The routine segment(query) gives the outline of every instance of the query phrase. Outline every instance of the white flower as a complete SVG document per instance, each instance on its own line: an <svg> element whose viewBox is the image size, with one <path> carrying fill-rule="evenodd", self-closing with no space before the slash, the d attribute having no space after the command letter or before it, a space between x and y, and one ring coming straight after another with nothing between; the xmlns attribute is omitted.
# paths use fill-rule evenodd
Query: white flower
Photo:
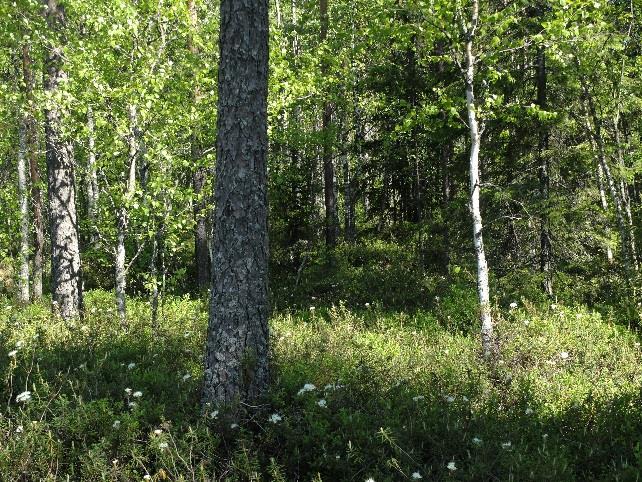
<svg viewBox="0 0 642 482"><path fill-rule="evenodd" d="M327 407L327 403L325 399L322 399L317 402L317 404L318 406L323 408Z"/></svg>
<svg viewBox="0 0 642 482"><path fill-rule="evenodd" d="M230 426L231 429L235 429L239 427L240 426L236 423L232 423Z"/></svg>
<svg viewBox="0 0 642 482"><path fill-rule="evenodd" d="M366 478L365 482L375 482L375 480L371 477L367 479Z"/></svg>
<svg viewBox="0 0 642 482"><path fill-rule="evenodd" d="M462 399L464 402L469 402L469 398L467 396L463 396Z"/></svg>
<svg viewBox="0 0 642 482"><path fill-rule="evenodd" d="M17 353L17 350L13 350L8 353L8 357L16 357Z"/></svg>
<svg viewBox="0 0 642 482"><path fill-rule="evenodd" d="M168 448L168 443L166 442L160 442L158 446L160 450L164 450Z"/></svg>
<svg viewBox="0 0 642 482"><path fill-rule="evenodd" d="M20 403L23 402L28 402L30 399L31 401L31 392L29 391L24 391L16 396L16 402Z"/></svg>
<svg viewBox="0 0 642 482"><path fill-rule="evenodd" d="M137 406L137 403L132 401L128 403L128 406L133 409L134 408Z"/></svg>
<svg viewBox="0 0 642 482"><path fill-rule="evenodd" d="M416 480L421 479L423 478L421 474L417 471L417 472L412 473L411 478Z"/></svg>
<svg viewBox="0 0 642 482"><path fill-rule="evenodd" d="M190 336L190 332L185 332L183 336L185 337L183 338L188 338Z"/></svg>
<svg viewBox="0 0 642 482"><path fill-rule="evenodd" d="M273 413L268 419L268 421L275 424L281 421L282 421L282 417L277 413Z"/></svg>
<svg viewBox="0 0 642 482"><path fill-rule="evenodd" d="M366 309L370 308L370 303L366 302L364 306L366 307L364 308L368 308Z"/></svg>
<svg viewBox="0 0 642 482"><path fill-rule="evenodd" d="M421 395L420 395L413 397L413 401L416 402L417 402L424 399L425 397Z"/></svg>
<svg viewBox="0 0 642 482"><path fill-rule="evenodd" d="M131 369L135 368L136 365L137 364L132 362L127 365L128 370L133 370Z"/></svg>
<svg viewBox="0 0 642 482"><path fill-rule="evenodd" d="M526 415L530 415L533 414L533 409L529 407L527 409L526 407L525 413Z"/></svg>
<svg viewBox="0 0 642 482"><path fill-rule="evenodd" d="M448 471L449 469L451 472L457 470L457 469L456 465L454 461L452 461L447 464Z"/></svg>
<svg viewBox="0 0 642 482"><path fill-rule="evenodd" d="M298 391L298 395L302 395L302 394L307 392L314 391L316 388L315 384L307 383Z"/></svg>
<svg viewBox="0 0 642 482"><path fill-rule="evenodd" d="M18 425L16 428L15 432L17 433L21 433L25 430L24 429L23 425Z"/></svg>
<svg viewBox="0 0 642 482"><path fill-rule="evenodd" d="M311 312L314 312L316 308L314 307L316 306L310 306L310 308L309 308Z"/></svg>
<svg viewBox="0 0 642 482"><path fill-rule="evenodd" d="M161 435L163 431L162 429L155 429L154 432L155 435Z"/></svg>
<svg viewBox="0 0 642 482"><path fill-rule="evenodd" d="M186 373L182 378L183 382L184 382L191 378L191 374L190 373Z"/></svg>
<svg viewBox="0 0 642 482"><path fill-rule="evenodd" d="M121 424L121 421L116 419L112 425L112 427L115 429L119 429Z"/></svg>
<svg viewBox="0 0 642 482"><path fill-rule="evenodd" d="M531 323L530 322L529 320L524 320L523 324L527 326Z"/></svg>
<svg viewBox="0 0 642 482"><path fill-rule="evenodd" d="M564 360L568 359L569 355L569 353L565 351L564 351L560 353L560 357L563 361Z"/></svg>
<svg viewBox="0 0 642 482"><path fill-rule="evenodd" d="M512 309L516 309L518 306L517 302L511 302L509 306L511 310Z"/></svg>
<svg viewBox="0 0 642 482"><path fill-rule="evenodd" d="M216 419L219 413L219 411L217 410L210 412L209 417L212 419Z"/></svg>
<svg viewBox="0 0 642 482"><path fill-rule="evenodd" d="M131 395L132 391L132 389L130 388L125 388L125 392L128 396Z"/></svg>
<svg viewBox="0 0 642 482"><path fill-rule="evenodd" d="M445 396L444 399L447 403L453 403L455 401L455 397L448 395L449 396Z"/></svg>
<svg viewBox="0 0 642 482"><path fill-rule="evenodd" d="M20 349L24 345L24 341L22 340L18 340L20 341L16 342L16 346L15 344L16 349Z"/></svg>
<svg viewBox="0 0 642 482"><path fill-rule="evenodd" d="M135 398L139 398L143 396L142 391L137 391L135 392L134 392L132 396Z"/></svg>
<svg viewBox="0 0 642 482"><path fill-rule="evenodd" d="M551 310L556 310L558 306L557 304L551 304L550 306Z"/></svg>
<svg viewBox="0 0 642 482"><path fill-rule="evenodd" d="M145 474L143 477L144 480L151 480L151 476L149 474Z"/></svg>
<svg viewBox="0 0 642 482"><path fill-rule="evenodd" d="M512 444L510 441L509 441L501 443L501 447L504 449L508 449L511 448Z"/></svg>
<svg viewBox="0 0 642 482"><path fill-rule="evenodd" d="M483 440L478 437L474 437L472 440L473 444L477 445L481 445L482 441Z"/></svg>

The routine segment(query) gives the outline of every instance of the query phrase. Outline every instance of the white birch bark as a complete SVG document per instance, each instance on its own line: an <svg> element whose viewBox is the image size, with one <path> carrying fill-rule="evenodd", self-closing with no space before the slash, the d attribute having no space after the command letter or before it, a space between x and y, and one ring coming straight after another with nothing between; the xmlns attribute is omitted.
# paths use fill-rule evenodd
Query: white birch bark
<svg viewBox="0 0 642 482"><path fill-rule="evenodd" d="M18 178L19 209L20 213L20 239L19 262L18 289L18 298L21 303L28 303L30 299L29 280L29 211L27 181L26 148L26 128L25 123L21 122L19 128L19 143L17 172Z"/></svg>

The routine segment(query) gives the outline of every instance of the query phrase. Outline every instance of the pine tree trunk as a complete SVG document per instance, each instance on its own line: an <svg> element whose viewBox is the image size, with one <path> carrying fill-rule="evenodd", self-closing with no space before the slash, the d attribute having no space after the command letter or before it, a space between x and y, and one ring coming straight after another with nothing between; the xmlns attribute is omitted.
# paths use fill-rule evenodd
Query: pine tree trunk
<svg viewBox="0 0 642 482"><path fill-rule="evenodd" d="M20 123L19 128L19 142L17 171L20 220L20 239L19 262L18 287L18 298L21 303L28 303L30 298L29 281L29 234L28 197L26 157L26 124L23 119Z"/></svg>
<svg viewBox="0 0 642 482"><path fill-rule="evenodd" d="M256 399L268 387L268 241L267 218L267 106L268 48L268 0L221 0L219 87L215 200L215 230L212 295L205 362L203 404L231 404Z"/></svg>
<svg viewBox="0 0 642 482"><path fill-rule="evenodd" d="M79 247L74 172L73 152L71 143L62 137L62 113L59 106L52 104L45 111L45 134L49 206L52 255L51 260L52 298L55 308L63 319L69 319L80 315L82 304L81 262ZM61 45L49 45L45 62L46 73L44 87L49 98L56 99L60 81L67 77L63 70L63 53ZM45 13L48 29L53 33L58 32L64 27L65 19L63 10L55 0L48 0L48 6Z"/></svg>
<svg viewBox="0 0 642 482"><path fill-rule="evenodd" d="M552 261L552 248L549 209L550 187L550 160L546 151L548 150L549 136L547 128L542 122L539 128L539 140L538 145L540 193L541 200L543 204L541 216L540 235L540 269L544 277L542 287L545 294L552 298L553 294ZM537 99L539 108L543 110L547 109L547 84L546 55L543 47L538 50L537 57Z"/></svg>
<svg viewBox="0 0 642 482"><path fill-rule="evenodd" d="M323 147L324 198L325 212L325 233L326 245L331 248L335 246L337 242L339 224L338 220L336 196L335 177L333 155L330 136L332 120L332 106L330 102L326 101L323 107L322 117ZM321 43L325 42L327 38L329 22L328 9L328 0L319 0L321 25L320 38ZM322 74L327 74L328 67L325 61L322 65Z"/></svg>
<svg viewBox="0 0 642 482"><path fill-rule="evenodd" d="M466 100L471 143L470 156L470 206L473 224L474 244L477 263L477 279L481 326L482 347L485 359L489 359L492 353L493 335L493 322L490 307L489 272L485 254L483 239L483 225L480 204L480 193L481 185L479 167L479 159L481 136L478 120L476 114L476 108L474 91L475 57L473 51L473 44L479 17L478 0L472 0L472 12L471 25L465 33L466 37L465 54L466 68L465 72Z"/></svg>
<svg viewBox="0 0 642 482"><path fill-rule="evenodd" d="M29 47L25 44L22 49L22 59L23 77L25 88L26 107L25 111L26 131L26 152L29 164L29 169L33 215L34 241L33 251L32 296L33 301L38 300L42 297L42 288L44 257L44 226L42 210L42 196L40 186L41 181L40 170L38 163L38 140L35 116L34 114L35 102L33 94L34 82L32 68L32 61L29 54Z"/></svg>

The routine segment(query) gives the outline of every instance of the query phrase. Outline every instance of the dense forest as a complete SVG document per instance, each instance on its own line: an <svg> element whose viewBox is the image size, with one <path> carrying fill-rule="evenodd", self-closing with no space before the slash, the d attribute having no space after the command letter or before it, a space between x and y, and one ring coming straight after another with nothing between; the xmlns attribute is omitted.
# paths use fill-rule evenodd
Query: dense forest
<svg viewBox="0 0 642 482"><path fill-rule="evenodd" d="M225 480L326 481L469 480L636 481L642 479L642 272L642 3L638 0L449 0L1 0L0 11L0 399L7 401L0 415L0 480Z"/></svg>

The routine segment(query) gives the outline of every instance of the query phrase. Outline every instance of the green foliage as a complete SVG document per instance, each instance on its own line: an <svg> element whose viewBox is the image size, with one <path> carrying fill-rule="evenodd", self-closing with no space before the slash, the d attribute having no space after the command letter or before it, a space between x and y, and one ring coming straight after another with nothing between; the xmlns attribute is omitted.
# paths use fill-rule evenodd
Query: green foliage
<svg viewBox="0 0 642 482"><path fill-rule="evenodd" d="M637 336L581 306L571 307L524 304L503 311L498 327L501 354L492 369L480 362L477 336L450 329L446 298L437 314L382 311L378 305L353 311L344 306L275 314L272 320L273 388L258 410L251 410L231 429L217 412L199 409L199 383L206 322L203 303L181 299L167 300L158 333L149 329L149 309L144 303L132 302L131 327L123 333L111 308L111 295L92 291L87 298L88 315L84 321L66 325L38 305L21 309L2 303L0 372L4 380L0 395L7 405L0 426L0 471L10 481L29 473L29 479L136 480L148 474L155 480L336 480L373 478L378 481L402 480L417 472L426 480L506 480L628 480L641 469L639 436L642 426L640 391L642 354ZM29 390L31 399L19 403L15 397Z"/></svg>

